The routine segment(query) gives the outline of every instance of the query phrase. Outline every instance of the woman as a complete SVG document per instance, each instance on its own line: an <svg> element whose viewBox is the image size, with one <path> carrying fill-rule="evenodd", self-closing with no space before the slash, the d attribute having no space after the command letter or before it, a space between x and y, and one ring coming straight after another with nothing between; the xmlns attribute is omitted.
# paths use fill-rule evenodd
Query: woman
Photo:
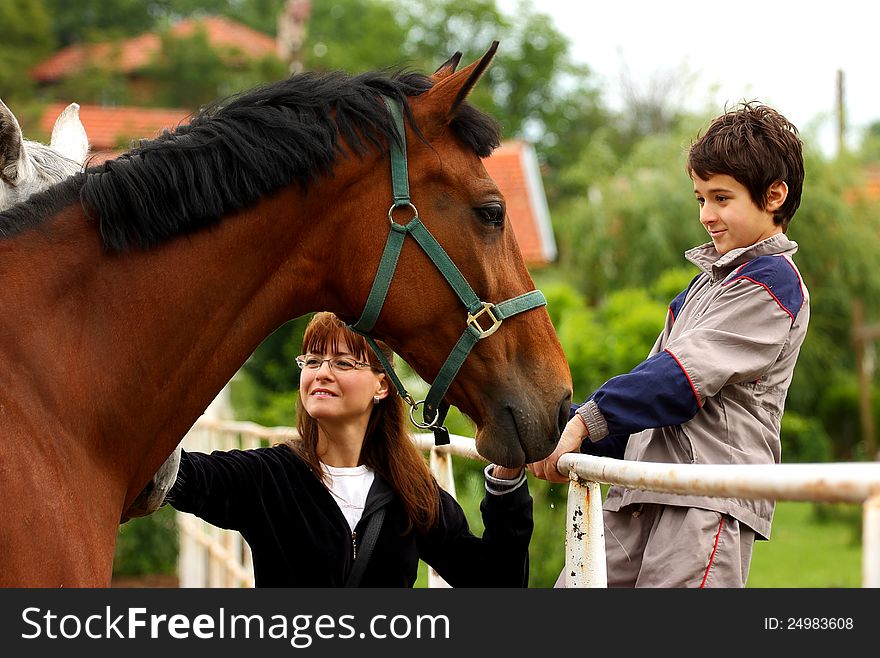
<svg viewBox="0 0 880 658"><path fill-rule="evenodd" d="M364 338L351 331L333 313L317 313L304 331L303 355L295 359L301 370L298 416L299 440L256 450L182 454L178 478L166 501L180 511L190 512L215 525L241 532L252 550L256 586L337 587L412 587L416 579L419 558L434 568L451 586L524 587L528 585L528 547L533 528L532 503L523 469L512 470L489 464L485 471L487 492L480 506L485 528L482 539L472 534L459 503L439 487L408 433L404 405ZM389 348L379 343L390 364L393 356Z"/></svg>

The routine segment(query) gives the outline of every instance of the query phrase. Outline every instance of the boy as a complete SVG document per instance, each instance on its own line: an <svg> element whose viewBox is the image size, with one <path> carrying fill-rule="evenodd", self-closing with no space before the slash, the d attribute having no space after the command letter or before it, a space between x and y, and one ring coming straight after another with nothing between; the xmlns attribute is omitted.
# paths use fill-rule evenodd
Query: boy
<svg viewBox="0 0 880 658"><path fill-rule="evenodd" d="M664 328L648 358L630 372L608 380L581 405L567 425L552 456L529 467L536 476L561 483L568 480L555 469L560 455L577 450L594 454L615 454L625 447L624 459L651 462L725 464L780 463L780 422L787 393L809 320L809 294L791 258L798 246L784 235L799 205L804 175L802 148L796 127L773 109L752 101L718 116L690 148L686 165L700 209L699 218L712 240L684 254L701 271L671 303ZM775 501L655 493L615 486L609 490L604 507L608 587L745 587L755 538L769 538Z"/></svg>

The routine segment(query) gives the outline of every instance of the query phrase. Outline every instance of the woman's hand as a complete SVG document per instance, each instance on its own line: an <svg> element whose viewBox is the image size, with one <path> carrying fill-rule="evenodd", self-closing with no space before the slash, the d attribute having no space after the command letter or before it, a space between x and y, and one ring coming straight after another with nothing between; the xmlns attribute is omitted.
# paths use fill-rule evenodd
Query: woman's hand
<svg viewBox="0 0 880 658"><path fill-rule="evenodd" d="M492 474L494 478L509 480L515 480L519 478L523 470L523 467L513 468L502 467L496 464L494 467Z"/></svg>

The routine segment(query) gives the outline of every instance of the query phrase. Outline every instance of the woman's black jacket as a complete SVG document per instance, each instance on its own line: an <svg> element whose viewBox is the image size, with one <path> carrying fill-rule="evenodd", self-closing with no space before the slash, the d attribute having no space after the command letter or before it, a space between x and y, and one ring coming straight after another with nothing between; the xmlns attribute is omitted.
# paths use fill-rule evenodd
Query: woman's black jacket
<svg viewBox="0 0 880 658"><path fill-rule="evenodd" d="M411 529L404 506L386 481L376 473L362 517L353 533L330 493L302 459L286 444L272 447L205 454L183 452L177 480L166 500L178 511L189 512L218 527L239 531L251 548L256 587L342 587L352 566L354 549L371 515L382 506L386 511L381 529L359 585L363 587L412 587L416 579L419 558L431 566L453 587L528 587L528 548L533 528L532 500L526 484L502 495L485 494L480 507L485 528L482 538L472 535L461 506L448 493L440 489L440 513L437 525L426 534Z"/></svg>

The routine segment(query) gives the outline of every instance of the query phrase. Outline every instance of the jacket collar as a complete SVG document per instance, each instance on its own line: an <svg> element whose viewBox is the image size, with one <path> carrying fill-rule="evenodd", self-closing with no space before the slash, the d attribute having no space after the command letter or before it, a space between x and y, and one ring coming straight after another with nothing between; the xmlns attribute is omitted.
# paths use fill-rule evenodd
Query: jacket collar
<svg viewBox="0 0 880 658"><path fill-rule="evenodd" d="M798 245L787 237L784 233L780 233L752 245L732 250L724 255L720 255L711 242L693 248L685 252L685 258L694 264L703 272L710 276L714 280L722 278L733 269L749 261L761 256L782 254L790 256L797 251Z"/></svg>
<svg viewBox="0 0 880 658"><path fill-rule="evenodd" d="M375 473L373 482L368 492L362 517L365 517L380 507L383 506L396 497L395 493L388 482L378 473Z"/></svg>

